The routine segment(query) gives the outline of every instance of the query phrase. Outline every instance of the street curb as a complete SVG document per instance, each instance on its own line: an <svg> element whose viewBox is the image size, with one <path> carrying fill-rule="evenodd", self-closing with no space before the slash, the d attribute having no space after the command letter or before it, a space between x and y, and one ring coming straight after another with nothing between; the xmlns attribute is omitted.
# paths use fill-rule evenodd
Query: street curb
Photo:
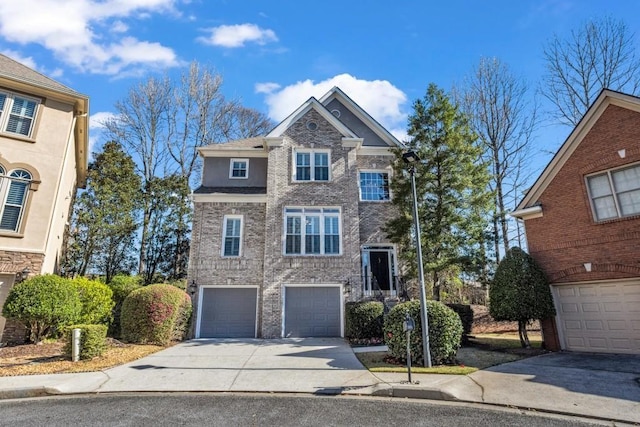
<svg viewBox="0 0 640 427"><path fill-rule="evenodd" d="M461 401L452 394L439 389L427 388L420 388L409 386L382 384L378 384L373 387L373 389L370 395L378 397L394 397L403 398L422 399L448 401Z"/></svg>
<svg viewBox="0 0 640 427"><path fill-rule="evenodd" d="M59 390L52 387L46 387L34 387L16 388L10 389L0 390L0 400L13 399L18 399L36 397L40 397L54 395L59 395L63 393Z"/></svg>

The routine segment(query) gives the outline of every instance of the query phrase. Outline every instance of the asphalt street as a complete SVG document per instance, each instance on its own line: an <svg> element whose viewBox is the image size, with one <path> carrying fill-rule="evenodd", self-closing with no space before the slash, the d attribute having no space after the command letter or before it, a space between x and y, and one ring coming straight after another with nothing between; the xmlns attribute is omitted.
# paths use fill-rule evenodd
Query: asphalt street
<svg viewBox="0 0 640 427"><path fill-rule="evenodd" d="M11 400L0 401L0 426L163 426L189 425L226 426L372 426L377 425L400 426L525 426L529 427L546 426L592 426L597 422L555 415L504 408L489 408L471 404L436 403L432 402L390 398L362 398L288 395L284 394L173 393L168 394L153 393L149 394L110 394ZM602 421L599 425L614 425Z"/></svg>

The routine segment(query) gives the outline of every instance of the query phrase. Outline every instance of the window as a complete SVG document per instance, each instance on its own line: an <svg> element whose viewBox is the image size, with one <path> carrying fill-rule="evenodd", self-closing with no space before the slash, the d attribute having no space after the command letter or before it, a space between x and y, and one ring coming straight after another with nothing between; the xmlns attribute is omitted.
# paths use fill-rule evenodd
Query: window
<svg viewBox="0 0 640 427"><path fill-rule="evenodd" d="M4 92L0 94L0 123L2 131L22 135L27 137L31 136L34 121L37 107L39 103L37 100L31 99L10 93Z"/></svg>
<svg viewBox="0 0 640 427"><path fill-rule="evenodd" d="M319 151L315 150L302 151L296 150L294 153L295 164L294 173L294 181L329 181L329 158L330 152L326 150Z"/></svg>
<svg viewBox="0 0 640 427"><path fill-rule="evenodd" d="M389 185L389 176L388 172L378 171L365 171L360 173L359 178L360 192L360 201L386 201L390 200Z"/></svg>
<svg viewBox="0 0 640 427"><path fill-rule="evenodd" d="M229 179L247 179L248 175L249 159L230 159L230 166Z"/></svg>
<svg viewBox="0 0 640 427"><path fill-rule="evenodd" d="M635 166L613 170L587 177L588 188L592 207L597 221L601 221L616 218L640 214L640 164Z"/></svg>
<svg viewBox="0 0 640 427"><path fill-rule="evenodd" d="M340 245L341 238L340 227L340 208L285 208L285 247L284 252L288 255L339 255L341 250Z"/></svg>
<svg viewBox="0 0 640 427"><path fill-rule="evenodd" d="M21 222L23 215L32 178L31 174L25 170L17 169L7 175L2 167L0 167L0 176L1 180L0 187L0 193L2 196L2 213L0 217L0 230L15 232L19 231Z"/></svg>
<svg viewBox="0 0 640 427"><path fill-rule="evenodd" d="M242 216L224 216L223 233L223 245L222 256L229 257L236 257L240 256L241 244L242 222Z"/></svg>

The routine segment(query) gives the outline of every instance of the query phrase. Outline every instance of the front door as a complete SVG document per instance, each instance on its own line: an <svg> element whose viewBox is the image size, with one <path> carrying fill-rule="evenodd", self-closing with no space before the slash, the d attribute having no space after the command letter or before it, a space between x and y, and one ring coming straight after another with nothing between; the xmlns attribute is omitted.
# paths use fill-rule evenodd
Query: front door
<svg viewBox="0 0 640 427"><path fill-rule="evenodd" d="M396 296L395 275L395 252L393 247L389 246L365 246L362 253L363 267L363 277L365 295L375 295Z"/></svg>

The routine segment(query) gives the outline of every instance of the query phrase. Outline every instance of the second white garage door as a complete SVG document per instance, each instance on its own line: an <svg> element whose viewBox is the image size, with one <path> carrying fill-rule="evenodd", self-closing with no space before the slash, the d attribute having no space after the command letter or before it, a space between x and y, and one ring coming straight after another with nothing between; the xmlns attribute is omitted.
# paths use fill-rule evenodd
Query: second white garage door
<svg viewBox="0 0 640 427"><path fill-rule="evenodd" d="M640 354L640 280L622 280L618 281L557 285L552 286L557 312L559 330L564 349L574 351Z"/></svg>
<svg viewBox="0 0 640 427"><path fill-rule="evenodd" d="M340 286L285 286L284 320L284 337L342 337L342 291Z"/></svg>

